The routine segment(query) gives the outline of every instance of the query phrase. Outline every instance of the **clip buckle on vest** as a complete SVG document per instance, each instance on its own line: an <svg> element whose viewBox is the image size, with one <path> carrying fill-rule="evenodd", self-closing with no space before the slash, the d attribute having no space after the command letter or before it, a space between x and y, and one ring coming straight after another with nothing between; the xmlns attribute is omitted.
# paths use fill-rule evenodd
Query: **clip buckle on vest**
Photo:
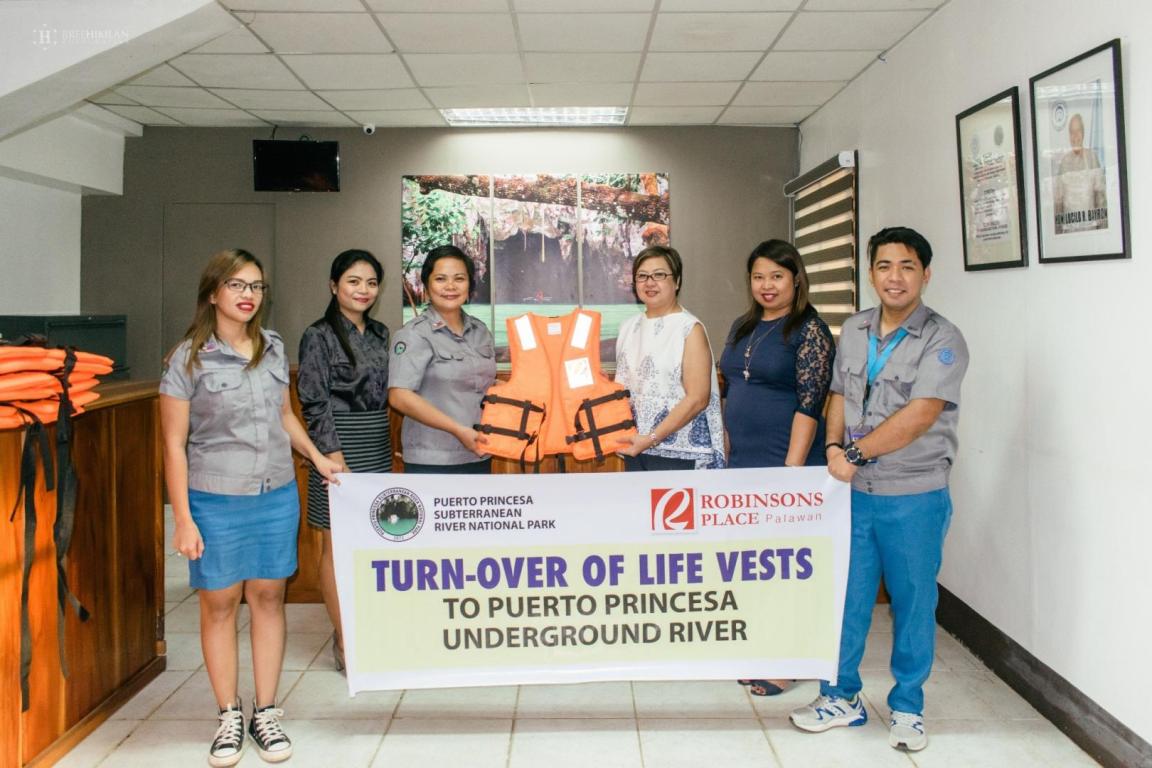
<svg viewBox="0 0 1152 768"><path fill-rule="evenodd" d="M635 426L635 420L629 419L605 427L597 427L593 412L593 407L617 400L630 398L630 390L624 389L593 399L585 399L580 405L574 420L575 435L566 436L566 442L571 444L584 440L592 439L596 460L603 460L604 453L599 436L618 431L625 430ZM580 412L585 413L588 424L586 430L580 423Z"/></svg>
<svg viewBox="0 0 1152 768"><path fill-rule="evenodd" d="M531 413L545 414L545 408L536 404L529 400L522 400L507 398L498 395L488 394L483 397L481 401L482 405L488 403L514 406L522 409L519 431L511 429L482 424L474 424L473 429L485 434L497 434L527 441L529 445L534 441L538 433L529 433L527 429L529 418Z"/></svg>

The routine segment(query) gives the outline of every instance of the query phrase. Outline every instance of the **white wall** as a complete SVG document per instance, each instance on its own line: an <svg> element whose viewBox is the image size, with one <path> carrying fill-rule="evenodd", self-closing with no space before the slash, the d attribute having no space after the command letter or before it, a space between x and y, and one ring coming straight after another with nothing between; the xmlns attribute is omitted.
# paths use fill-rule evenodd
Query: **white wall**
<svg viewBox="0 0 1152 768"><path fill-rule="evenodd" d="M0 176L0 283L0 314L67 314L80 312L80 268L81 196L79 191L65 191Z"/></svg>
<svg viewBox="0 0 1152 768"><path fill-rule="evenodd" d="M1147 652L1152 626L1147 570L1152 511L1147 492L1152 421L1147 393L1152 366L1145 311L1152 272L1148 211L1152 162L1147 139L1152 133L1148 83L1152 78L1152 6L1144 0L1116 0L1086 4L1078 0L954 0L802 126L802 169L809 169L842 148L861 150L860 211L862 239L883 226L905 224L921 230L934 245L933 280L926 300L963 329L973 354L961 411L961 450L953 477L954 512L941 583L1141 736L1152 742L1152 710L1147 705ZM1117 36L1122 39L1133 259L1098 263L1039 264L1035 244L1028 78ZM954 115L1014 84L1021 87L1030 262L1028 269L963 272Z"/></svg>

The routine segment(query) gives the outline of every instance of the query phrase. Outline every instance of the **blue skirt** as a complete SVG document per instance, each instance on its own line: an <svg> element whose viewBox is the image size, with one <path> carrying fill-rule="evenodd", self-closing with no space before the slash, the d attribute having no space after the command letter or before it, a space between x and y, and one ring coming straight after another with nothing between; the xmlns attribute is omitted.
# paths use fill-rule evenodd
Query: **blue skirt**
<svg viewBox="0 0 1152 768"><path fill-rule="evenodd" d="M218 590L249 579L282 579L291 576L297 569L297 539L300 512L297 485L294 481L266 493L254 495L228 495L189 490L190 511L204 542L204 551L201 558L189 561L190 585L194 589Z"/></svg>

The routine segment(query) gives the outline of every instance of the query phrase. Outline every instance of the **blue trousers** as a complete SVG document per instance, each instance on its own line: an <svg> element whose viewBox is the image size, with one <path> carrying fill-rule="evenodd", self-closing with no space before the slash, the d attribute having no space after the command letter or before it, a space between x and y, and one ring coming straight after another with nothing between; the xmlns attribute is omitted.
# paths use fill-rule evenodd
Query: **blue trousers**
<svg viewBox="0 0 1152 768"><path fill-rule="evenodd" d="M891 671L896 682L887 699L890 709L917 714L923 713L923 687L933 665L936 626L935 613L938 600L937 577L941 563L943 543L953 509L947 488L920 494L884 496L852 491L852 523L850 560L840 648L837 686L822 682L821 694L850 698L863 688L859 672L881 575L891 600L894 617Z"/></svg>

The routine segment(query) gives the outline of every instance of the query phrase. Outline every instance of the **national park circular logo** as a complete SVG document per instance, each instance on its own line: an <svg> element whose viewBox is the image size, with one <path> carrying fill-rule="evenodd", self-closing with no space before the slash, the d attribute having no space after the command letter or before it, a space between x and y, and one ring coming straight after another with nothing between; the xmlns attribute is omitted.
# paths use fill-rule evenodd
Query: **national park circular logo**
<svg viewBox="0 0 1152 768"><path fill-rule="evenodd" d="M376 496L370 507L371 523L376 532L384 539L395 542L407 541L417 535L425 522L425 509L419 497L406 488L389 488Z"/></svg>

